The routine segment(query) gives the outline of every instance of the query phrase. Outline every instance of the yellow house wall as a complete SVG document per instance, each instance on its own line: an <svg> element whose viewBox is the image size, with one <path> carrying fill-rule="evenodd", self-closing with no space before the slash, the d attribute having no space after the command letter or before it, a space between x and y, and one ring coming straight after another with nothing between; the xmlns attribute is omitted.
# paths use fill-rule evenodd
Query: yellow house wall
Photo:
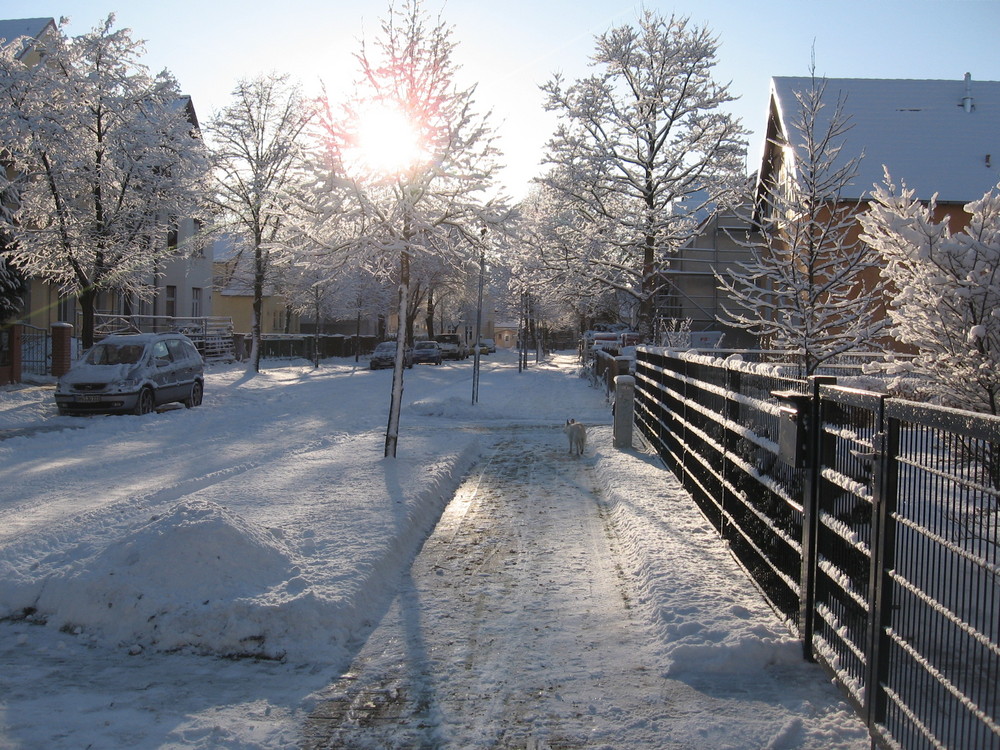
<svg viewBox="0 0 1000 750"><path fill-rule="evenodd" d="M212 302L214 316L231 317L235 332L248 334L252 331L253 311L253 297L215 294ZM261 328L262 333L284 333L285 307L284 299L277 297L267 297L263 301ZM293 315L289 333L299 333L298 317Z"/></svg>
<svg viewBox="0 0 1000 750"><path fill-rule="evenodd" d="M30 309L25 311L24 322L32 326L48 329L54 323L59 321L59 310L58 297L56 288L37 279L31 279L29 283L29 293L28 300Z"/></svg>

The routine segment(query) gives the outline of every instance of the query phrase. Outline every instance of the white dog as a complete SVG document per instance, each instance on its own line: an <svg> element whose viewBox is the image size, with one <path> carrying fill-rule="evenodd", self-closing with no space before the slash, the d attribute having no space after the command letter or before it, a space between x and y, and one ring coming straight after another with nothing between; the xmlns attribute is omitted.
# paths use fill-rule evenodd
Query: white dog
<svg viewBox="0 0 1000 750"><path fill-rule="evenodd" d="M573 419L568 419L563 429L568 436L569 444L569 453L572 454L582 455L585 447L587 434L586 427L582 424L577 422Z"/></svg>

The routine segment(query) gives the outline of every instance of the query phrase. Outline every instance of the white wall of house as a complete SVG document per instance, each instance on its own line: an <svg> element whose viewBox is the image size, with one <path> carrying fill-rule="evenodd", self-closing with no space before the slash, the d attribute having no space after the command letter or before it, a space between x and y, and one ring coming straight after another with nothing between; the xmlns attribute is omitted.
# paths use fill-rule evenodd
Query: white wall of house
<svg viewBox="0 0 1000 750"><path fill-rule="evenodd" d="M177 250L165 260L161 269L162 276L157 281L158 290L155 314L177 317L203 317L212 315L213 266L209 251L209 244L204 238L199 224L189 218L179 222L176 241Z"/></svg>

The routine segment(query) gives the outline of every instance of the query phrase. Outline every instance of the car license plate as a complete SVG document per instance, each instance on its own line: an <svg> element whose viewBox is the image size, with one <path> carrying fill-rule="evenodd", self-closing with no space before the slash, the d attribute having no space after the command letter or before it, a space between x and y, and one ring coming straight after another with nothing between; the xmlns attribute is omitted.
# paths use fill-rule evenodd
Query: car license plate
<svg viewBox="0 0 1000 750"><path fill-rule="evenodd" d="M77 395L75 400L79 403L95 403L101 401L101 396L94 394L87 394L83 395Z"/></svg>

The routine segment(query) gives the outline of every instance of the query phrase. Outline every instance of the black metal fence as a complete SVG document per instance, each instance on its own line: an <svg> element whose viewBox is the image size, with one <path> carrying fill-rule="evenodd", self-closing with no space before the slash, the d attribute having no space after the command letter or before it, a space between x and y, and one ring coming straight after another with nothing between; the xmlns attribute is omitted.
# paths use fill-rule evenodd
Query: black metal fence
<svg viewBox="0 0 1000 750"><path fill-rule="evenodd" d="M886 747L999 749L1000 743L1000 419L894 399L881 394L836 386L832 378L788 378L779 367L706 357L676 356L664 350L641 348L636 363L636 424L715 526L776 611L802 637L805 655L823 664L867 723L874 739Z"/></svg>
<svg viewBox="0 0 1000 750"><path fill-rule="evenodd" d="M21 337L21 360L22 374L47 375L51 372L52 352L50 334L48 330L34 326L22 324Z"/></svg>
<svg viewBox="0 0 1000 750"><path fill-rule="evenodd" d="M371 354L378 342L376 337L367 335L359 336L349 336L337 334L306 335L302 334L266 334L261 337L261 353L263 358L286 359L295 359L299 358L313 360L318 356L321 360L330 357L346 357ZM247 335L244 347L246 353L250 352L250 341Z"/></svg>

